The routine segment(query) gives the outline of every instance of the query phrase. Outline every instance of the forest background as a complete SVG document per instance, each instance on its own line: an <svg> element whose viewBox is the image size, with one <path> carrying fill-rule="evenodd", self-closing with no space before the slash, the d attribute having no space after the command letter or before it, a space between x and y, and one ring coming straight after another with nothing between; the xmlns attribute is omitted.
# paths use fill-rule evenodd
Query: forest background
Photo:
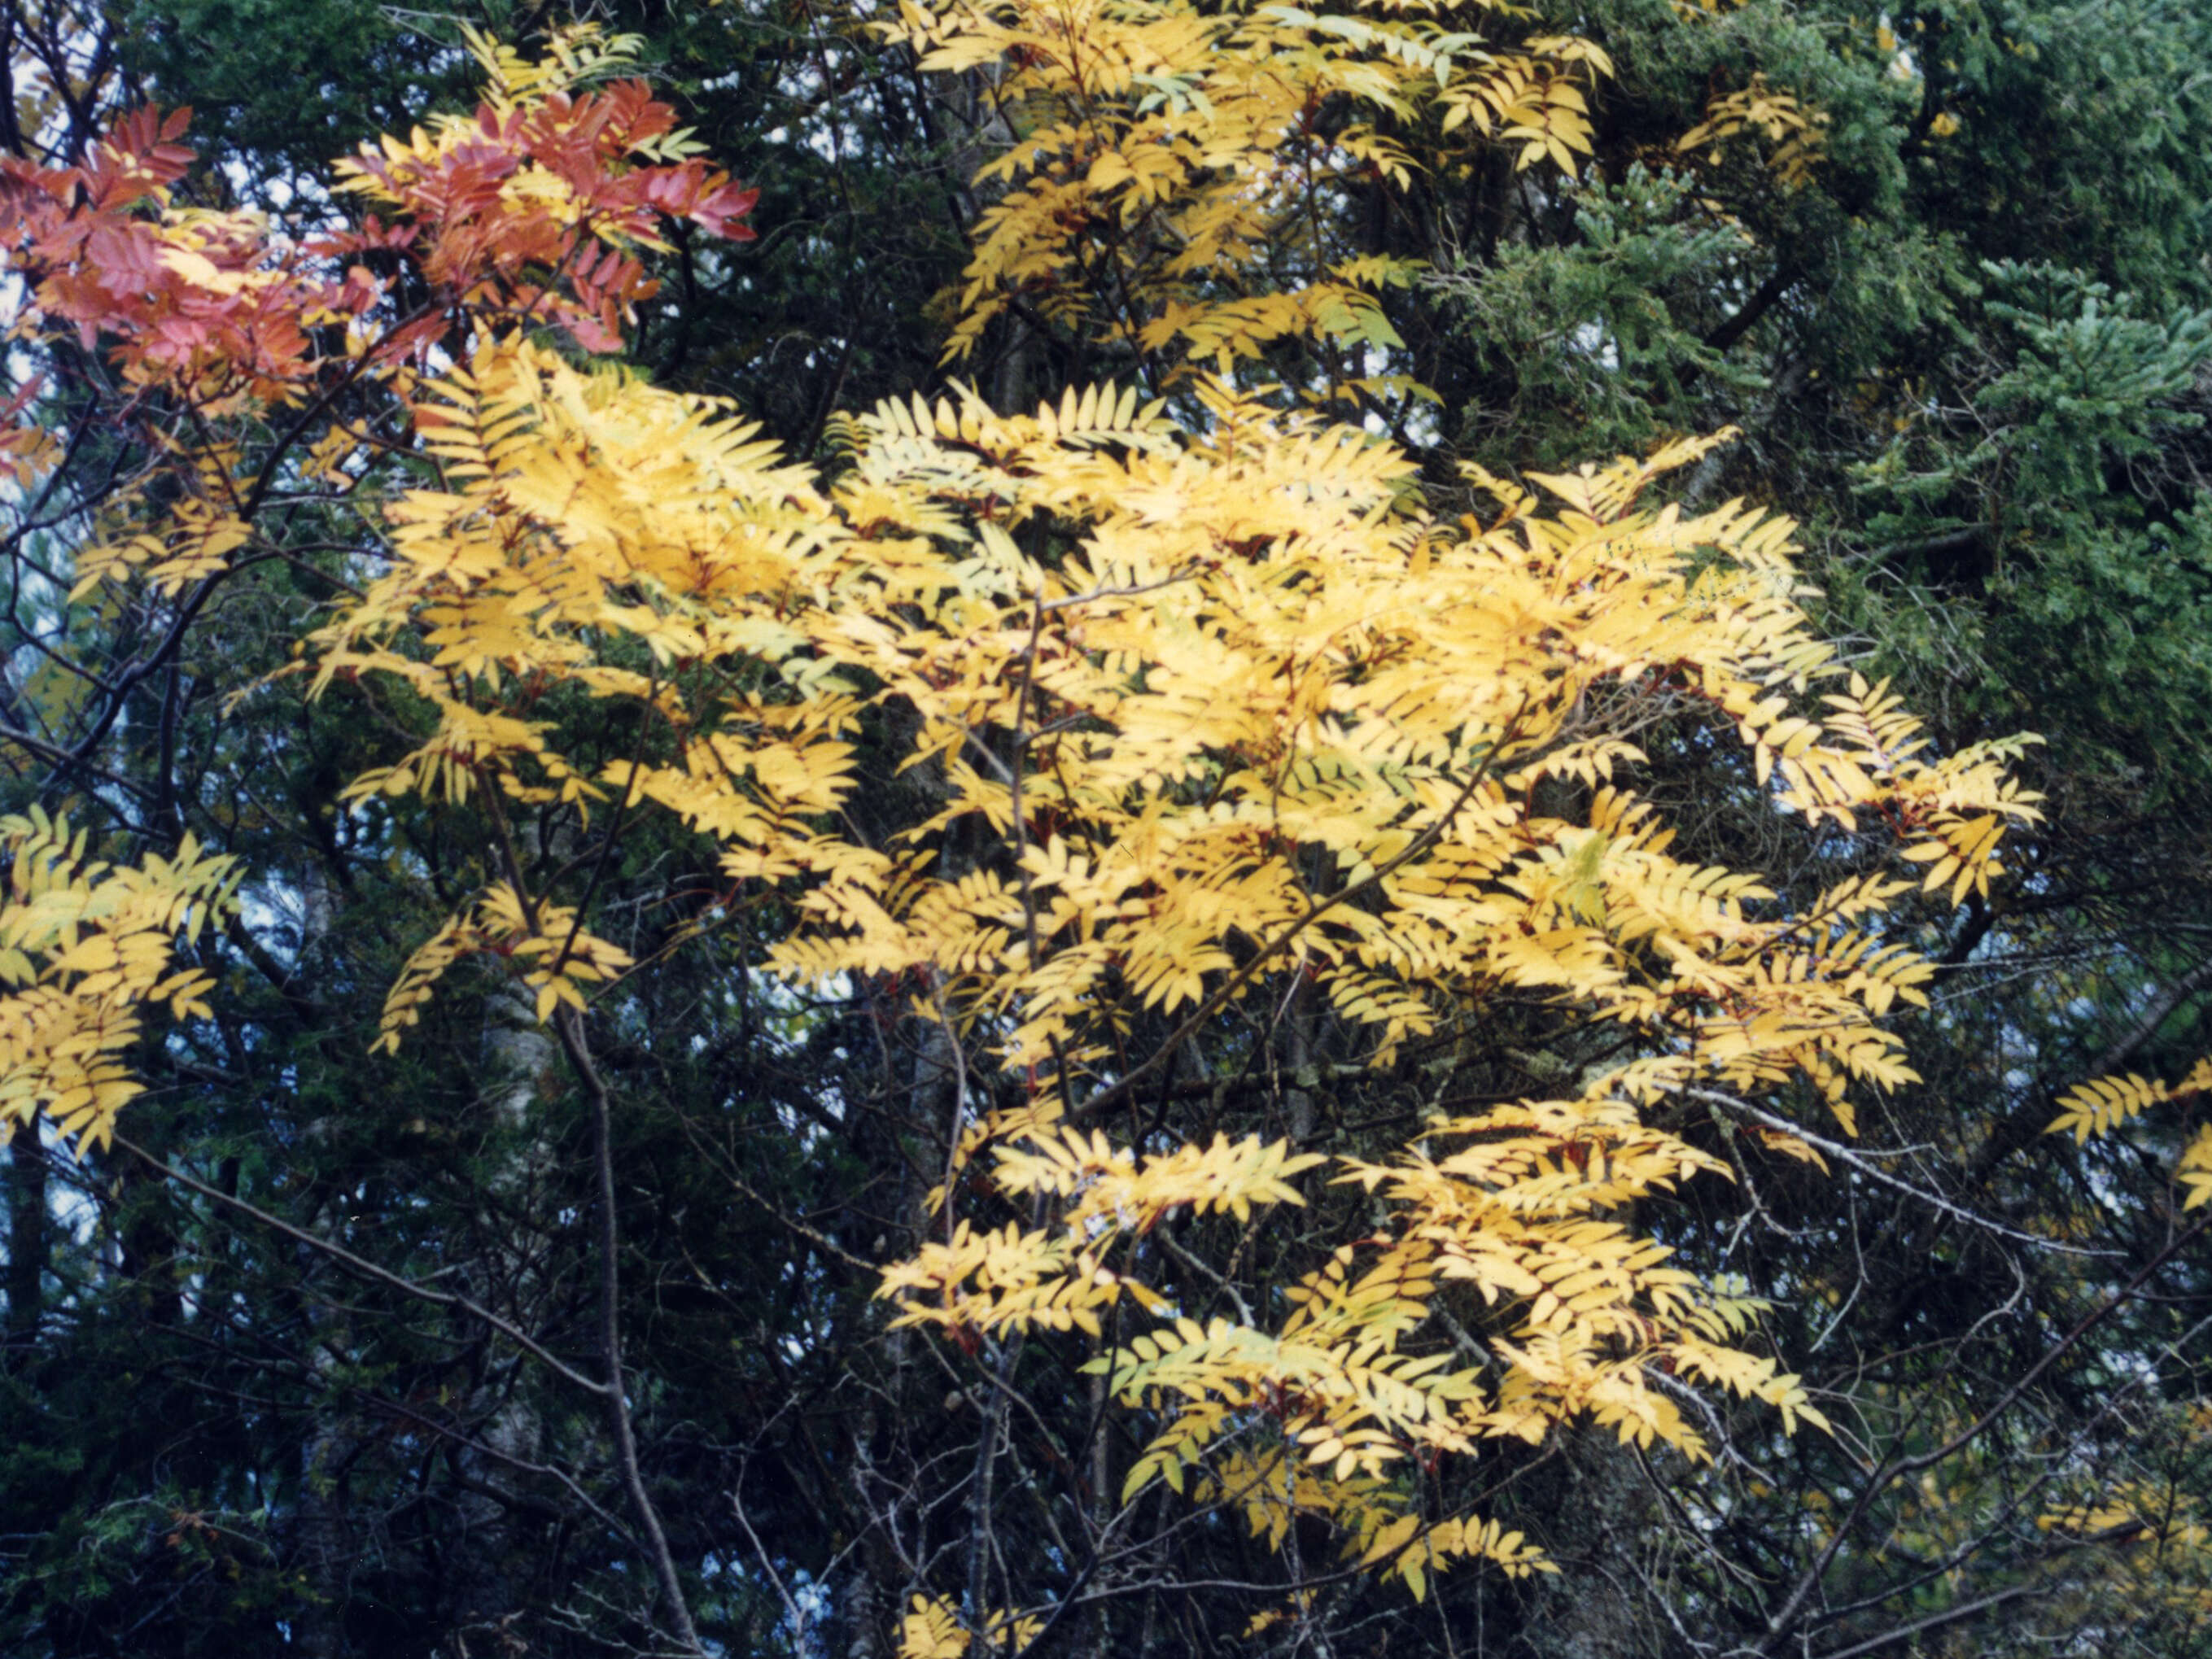
<svg viewBox="0 0 2212 1659"><path fill-rule="evenodd" d="M2212 945L2212 36L2185 0L1421 6L651 4L421 12L329 0L7 4L0 702L7 1218L0 1409L0 1646L20 1654L463 1654L2200 1655L2212 1638L2212 1261L2200 1239Z"/></svg>

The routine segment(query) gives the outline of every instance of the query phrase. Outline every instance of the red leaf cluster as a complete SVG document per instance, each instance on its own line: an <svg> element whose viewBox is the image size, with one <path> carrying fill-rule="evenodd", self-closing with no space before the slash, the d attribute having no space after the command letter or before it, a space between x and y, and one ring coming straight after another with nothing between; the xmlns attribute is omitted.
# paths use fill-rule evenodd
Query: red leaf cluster
<svg viewBox="0 0 2212 1659"><path fill-rule="evenodd" d="M54 168L0 155L0 261L27 279L32 323L72 328L88 349L105 337L129 382L179 392L201 406L243 394L270 405L297 403L332 374L403 359L476 324L557 325L590 351L618 350L634 306L655 290L636 254L656 247L663 220L687 220L717 238L750 240L744 220L757 197L696 158L654 161L653 147L673 131L674 112L635 81L578 97L558 93L514 108L482 105L473 121L370 148L341 165L383 211L355 227L300 244L283 239L258 215L178 210L171 190L187 173L193 153L179 143L190 114L141 109L122 118L82 165ZM363 328L381 308L382 326Z"/></svg>
<svg viewBox="0 0 2212 1659"><path fill-rule="evenodd" d="M671 161L638 161L674 130L674 112L635 80L577 97L559 92L514 109L481 104L471 124L457 124L432 140L417 132L410 143L368 147L342 165L362 189L416 231L406 246L428 283L478 314L558 324L592 351L617 350L632 307L656 289L629 249L656 247L662 220L687 220L720 239L749 240L754 234L741 222L758 197L696 157ZM366 239L338 237L328 245L340 252L368 245ZM394 246L394 234L386 233L378 245Z"/></svg>
<svg viewBox="0 0 2212 1659"><path fill-rule="evenodd" d="M193 153L178 143L191 113L142 108L123 118L79 167L48 167L0 155L0 257L29 282L33 317L73 329L87 349L107 336L128 380L185 392L198 403L214 402L242 392L274 404L293 400L316 354L309 332L318 321L368 310L380 295L372 289L319 275L299 252L271 240L258 216L169 211L170 187L185 175Z"/></svg>

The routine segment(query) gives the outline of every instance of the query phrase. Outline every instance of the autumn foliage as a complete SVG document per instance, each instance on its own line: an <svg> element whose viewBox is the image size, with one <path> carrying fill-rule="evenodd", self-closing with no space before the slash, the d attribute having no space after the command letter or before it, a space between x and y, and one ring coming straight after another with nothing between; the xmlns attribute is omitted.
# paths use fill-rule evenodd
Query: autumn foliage
<svg viewBox="0 0 2212 1659"><path fill-rule="evenodd" d="M485 101L339 163L337 191L361 219L295 239L256 215L176 208L185 118L133 115L79 167L0 162L0 216L40 328L73 335L115 368L135 410L194 412L76 560L75 598L95 605L143 587L180 605L265 552L258 516L302 477L354 501L377 533L289 673L320 696L363 698L399 737L348 789L352 811L471 804L501 826L477 885L413 951L384 1006L380 1046L400 1048L459 963L511 976L580 1067L637 962L594 927L592 864L526 846L507 817L557 804L607 841L651 816L708 848L714 893L670 949L740 913L766 936L765 979L793 996L872 984L931 1036L952 1102L919 1250L880 1273L886 1316L989 1375L1024 1340L1066 1348L1140 1448L1091 1498L1103 1529L1164 1486L1288 1551L1299 1516L1325 1519L1338 1563L1425 1590L1455 1559L1524 1575L1553 1565L1485 1513L1425 1506L1426 1473L1579 1424L1700 1460L1699 1395L1732 1394L1822 1430L1827 1419L1759 1328L1763 1304L1654 1238L1653 1201L1735 1167L1682 1126L1718 1117L1771 1154L1817 1166L1862 1102L1912 1080L1889 1015L1923 999L1931 965L1881 924L1899 894L1984 895L2033 799L2008 777L2018 738L1938 753L1887 690L1853 673L1808 618L1788 521L1739 501L1692 511L1665 499L1724 434L1524 480L1428 477L1361 412L1418 404L1422 389L1368 362L1395 341L1370 295L1409 271L1337 246L1327 204L1413 167L1577 167L1604 52L1569 36L1508 42L1423 7L1322 18L1295 9L907 6L888 30L949 75L993 69L1006 132L946 348L955 367L994 320L1018 310L1117 343L1129 375L1006 410L963 384L835 419L823 462L784 455L727 404L659 390L617 354L672 221L740 240L754 198L696 155L608 38L574 32L538 62L484 42ZM12 877L0 918L0 1111L99 1146L133 1093L123 1059L155 1009L203 1018L218 988L171 962L171 945L230 908L240 872L192 845L111 870L57 816L3 824ZM1360 1034L1357 1066L1435 1083L1393 1147L1355 1158L1199 1126L1211 1032L1317 1011ZM1665 721L1723 754L1744 798L1808 844L1854 850L1808 903L1763 872L1675 858L1667 815L1641 791L1642 736ZM1267 1285L1212 1262L1235 1310L1198 1318L1161 1279L1164 1229L1178 1216L1255 1217L1356 1194L1364 1214ZM902 1613L908 1655L1026 1650L1054 1618L1052 1586L928 1583ZM1571 1055L1540 1096L1465 1099L1450 1066L1492 1007L1540 1008ZM1683 143L1768 130L1784 176L1817 164L1810 118L1737 100ZM930 811L884 837L850 812L872 768L905 775ZM56 444L19 408L9 454L33 478ZM2133 1095L2069 1107L2085 1133L2140 1106ZM584 715L621 725L625 759L579 742ZM1326 1093L1318 1068L1285 1056L1296 1090Z"/></svg>

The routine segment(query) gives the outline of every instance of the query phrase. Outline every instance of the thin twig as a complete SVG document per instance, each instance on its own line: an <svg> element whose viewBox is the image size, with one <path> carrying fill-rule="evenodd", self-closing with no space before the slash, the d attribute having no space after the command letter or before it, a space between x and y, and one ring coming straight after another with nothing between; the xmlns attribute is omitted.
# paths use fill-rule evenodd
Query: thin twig
<svg viewBox="0 0 2212 1659"><path fill-rule="evenodd" d="M642 1476L622 1369L620 1333L619 1237L611 1148L611 1104L607 1091L586 1045L580 1011L563 1004L554 1020L564 1051L589 1103L592 1121L600 1273L600 1338L606 1381L604 1389L619 1475L636 1512L676 1635L686 1651L704 1656L664 1528Z"/></svg>
<svg viewBox="0 0 2212 1659"><path fill-rule="evenodd" d="M605 1395L607 1386L574 1369L509 1322L465 1297L434 1290L392 1272L308 1231L292 1224L247 1201L196 1179L118 1133L112 1142L189 1190L246 1215L285 1237L326 1255L357 1274L435 1305L447 1307L481 1321L511 1340L570 1384L593 1395Z"/></svg>

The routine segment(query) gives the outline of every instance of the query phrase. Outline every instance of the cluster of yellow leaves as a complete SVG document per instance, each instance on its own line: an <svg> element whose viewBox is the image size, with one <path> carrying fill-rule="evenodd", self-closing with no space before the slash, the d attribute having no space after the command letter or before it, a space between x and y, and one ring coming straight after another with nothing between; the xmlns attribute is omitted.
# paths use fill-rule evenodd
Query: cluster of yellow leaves
<svg viewBox="0 0 2212 1659"><path fill-rule="evenodd" d="M2040 1529L2095 1541L2145 1544L2200 1553L2212 1540L2212 1529L2197 1516L2195 1504L2184 1491L2128 1480L2085 1502L2057 1507L2037 1517Z"/></svg>
<svg viewBox="0 0 2212 1659"><path fill-rule="evenodd" d="M2062 1646L2084 1629L2097 1629L2100 1650L2117 1650L2152 1631L2158 1650L2179 1655L2199 1653L2212 1624L2212 1531L2203 1519L2201 1436L2212 1423L2212 1409L2203 1400L2136 1407L2118 1434L2097 1447L2036 1443L1925 1470L1913 1481L1899 1483L1887 1535L1892 1552L1917 1560L1950 1560L1980 1542L1993 1513L2019 1512L2046 1536L2044 1547L2021 1561L2023 1587L2032 1588L2036 1611L2007 1627L2010 1650L2047 1640ZM2062 1484L2034 1506L2020 1492L2020 1464L2030 1455ZM1814 1489L1804 1499L1814 1525L1824 1534L1841 1519L1826 1494ZM1972 1411L1929 1422L1928 1431L1947 1441L1972 1423Z"/></svg>
<svg viewBox="0 0 2212 1659"><path fill-rule="evenodd" d="M506 42L487 36L464 21L459 29L467 50L485 73L484 101L502 112L540 102L590 83L637 70L642 38L629 34L607 34L598 25L587 22L556 28L544 36L545 57L528 59ZM465 131L465 121L449 125L442 121L436 126L441 139L450 131Z"/></svg>
<svg viewBox="0 0 2212 1659"><path fill-rule="evenodd" d="M1520 1532L1504 1530L1496 1522L1453 1518L1431 1523L1405 1509L1388 1482L1362 1474L1332 1480L1277 1448L1252 1450L1236 1447L1221 1454L1192 1486L1196 1501L1231 1508L1243 1516L1252 1536L1279 1551L1299 1515L1324 1520L1341 1532L1346 1560L1406 1583L1418 1598L1425 1595L1428 1574L1453 1559L1477 1558L1488 1561L1513 1578L1559 1571ZM1256 1615L1254 1633L1279 1621L1286 1613L1278 1610Z"/></svg>
<svg viewBox="0 0 2212 1659"><path fill-rule="evenodd" d="M525 987L533 994L536 1018L543 1022L562 1006L582 1009L587 988L616 979L632 963L627 951L583 930L574 909L546 902L528 902L507 882L490 884L472 908L449 920L411 956L386 999L376 1048L396 1053L405 1030L418 1023L437 981L459 958L484 952L518 964Z"/></svg>
<svg viewBox="0 0 2212 1659"><path fill-rule="evenodd" d="M1018 1616L1001 1611L991 1612L974 1633L962 1620L956 1605L945 1597L915 1594L901 1621L899 1659L969 1659L979 1649L984 1653L1021 1653L1042 1627L1042 1620L1034 1616Z"/></svg>
<svg viewBox="0 0 2212 1659"><path fill-rule="evenodd" d="M1870 687L1855 673L1848 695L1824 697L1835 711L1826 725L1845 740L1851 770L1838 774L1829 759L1818 775L1795 779L1787 802L1816 817L1838 805L1855 807L1877 793L1893 799L1911 821L1925 826L1927 836L1904 851L1905 859L1926 865L1923 887L1931 892L1950 884L1954 905L1962 902L1970 891L1987 897L1990 879L2003 872L1996 851L2008 821L2017 817L2021 797L2005 781L2005 768L2033 738L2010 739L1971 746L1953 754L1940 766L1928 763L1919 720L1905 712L1886 681Z"/></svg>
<svg viewBox="0 0 2212 1659"><path fill-rule="evenodd" d="M2199 1060L2177 1085L2130 1073L2091 1079L2067 1091L2058 1100L2059 1114L2047 1127L2046 1133L2070 1133L2080 1145L2138 1116L2151 1107L2212 1092L2212 1058ZM2212 1124L2202 1125L2178 1158L2175 1177L2185 1191L2184 1209L2192 1209L2212 1201Z"/></svg>
<svg viewBox="0 0 2212 1659"><path fill-rule="evenodd" d="M997 1230L977 1230L963 1220L956 1224L945 1243L927 1243L914 1259L888 1267L878 1288L901 1304L894 1326L927 1325L975 1336L1034 1328L1082 1331L1094 1338L1103 1334L1102 1316L1127 1288L1147 1308L1165 1308L1165 1300L1134 1281L1127 1285L1104 1267L1097 1252L1076 1248L1064 1235L1041 1238L1011 1224Z"/></svg>
<svg viewBox="0 0 2212 1659"><path fill-rule="evenodd" d="M1363 373L1361 348L1402 344L1372 297L1379 286L1408 281L1413 265L1361 252L1343 238L1340 218L1357 191L1425 171L1455 176L1501 145L1522 169L1546 159L1571 174L1592 147L1586 92L1611 66L1601 48L1576 36L1534 36L1504 46L1496 25L1516 14L1499 0L1375 0L1322 13L1279 3L1200 6L1188 0L903 0L885 35L914 46L928 70L990 73L988 97L1013 141L982 169L979 182L1000 192L981 220L947 357L964 357L994 317L1019 307L1156 358L1212 364L1219 374L1286 339L1322 340L1349 356L1337 389L1390 390Z"/></svg>
<svg viewBox="0 0 2212 1659"><path fill-rule="evenodd" d="M1899 840L1905 858L1985 873L1991 837L1958 827L2028 817L1995 750L1931 758L1881 690L1856 681L1820 708L1810 685L1835 670L1797 605L1785 525L1731 503L1696 516L1640 506L1643 489L1704 445L1538 481L1557 507L1491 479L1498 519L1439 520L1411 495L1411 464L1387 443L1207 384L1194 430L1111 388L1002 416L969 394L887 406L844 424L848 465L829 480L787 465L726 411L511 341L489 341L420 407L445 482L394 507L391 571L313 642L316 672L398 678L437 711L422 748L366 783L428 793L464 776L523 801L556 792L659 805L721 843L726 873L800 917L771 960L795 980L927 985L916 1006L1000 1079L966 1126L955 1164L995 1147L995 1191L1048 1212L1042 1226L956 1224L883 1282L902 1320L975 1341L1037 1328L1091 1337L1114 1395L1152 1426L1128 1489L1202 1470L1223 1435L1261 1419L1336 1485L1583 1417L1637 1443L1702 1451L1667 1377L1711 1383L1819 1422L1797 1379L1741 1347L1752 1308L1701 1285L1626 1221L1635 1202L1719 1164L1647 1117L1693 1085L1752 1091L1808 1078L1848 1120L1847 1091L1910 1078L1881 1013L1918 997L1926 964L1865 931L1903 881L1856 877L1793 915L1750 875L1676 861L1655 810L1630 789L1640 702L1668 695L1742 739L1778 809ZM1107 1255L1182 1212L1293 1204L1312 1156L1252 1139L1153 1151L1115 1144L1097 1115L1134 1085L1128 1046L1147 1016L1188 1029L1289 971L1372 1034L1376 1064L1501 991L1549 998L1630 1037L1630 1054L1554 1098L1431 1123L1424 1144L1340 1172L1388 1200L1390 1227L1308 1275L1283 1322L1190 1319ZM621 962L501 890L431 942L393 996L392 1042L455 953L493 945L532 963L542 1000ZM899 705L941 810L890 847L863 846L833 816L853 787L849 730L870 700ZM656 759L580 772L534 708L554 682L624 701L654 730ZM1431 1312L1444 1283L1468 1285L1492 1308L1492 1376L1434 1338ZM1583 787L1574 818L1538 811L1546 779Z"/></svg>
<svg viewBox="0 0 2212 1659"><path fill-rule="evenodd" d="M1406 270L1344 255L1304 208L1415 165L1381 122L1431 125L1421 166L1470 166L1455 135L1569 167L1589 143L1581 91L1607 67L1588 43L1553 37L1502 49L1449 22L1503 9L1398 3L1327 17L1285 5L1015 1L902 10L892 30L948 73L989 68L1011 138L952 349L1016 301L1182 362L1179 413L1111 386L1006 412L963 388L841 421L834 472L791 465L726 406L577 364L521 334L481 333L436 380L405 381L423 479L384 505L386 565L304 648L315 687L404 688L414 746L352 784L361 810L397 796L670 816L715 845L729 896L790 923L769 964L799 983L909 992L972 1076L944 1187L945 1233L883 1278L899 1323L937 1328L970 1349L1036 1330L1077 1340L1141 1440L1123 1501L1156 1482L1236 1502L1241 1457L1283 1486L1247 1520L1273 1540L1309 1504L1334 1517L1351 1557L1409 1584L1457 1557L1539 1571L1527 1544L1480 1516L1419 1517L1389 1486L1408 1467L1588 1419L1637 1444L1705 1454L1679 1399L1702 1383L1820 1422L1800 1381L1747 1347L1758 1304L1676 1266L1632 1221L1638 1204L1724 1166L1662 1124L1699 1088L1752 1094L1806 1080L1850 1127L1850 1094L1911 1078L1882 1016L1921 997L1929 967L1877 930L1903 879L1862 874L1793 911L1752 873L1683 861L1637 781L1639 732L1667 717L1738 744L1762 800L1829 835L1881 837L1954 896L1987 885L2002 830L2034 811L2003 774L2016 744L1932 756L1887 691L1844 674L1801 609L1787 522L1732 501L1699 514L1644 504L1654 482L1705 454L1710 440L1514 484L1469 470L1495 517L1437 511L1396 447L1206 374L1288 340L1394 344L1371 295ZM1371 1198L1374 1221L1273 1301L1200 1322L1158 1286L1179 1218L1297 1206L1321 1160L1285 1143L1119 1144L1107 1128L1202 1029L1308 985L1377 1069L1508 997L1601 1032L1608 1058L1540 1098L1431 1121L1401 1150L1334 1169ZM110 1060L148 1000L189 1009L198 983L167 972L170 940L219 900L227 872L191 850L143 872L100 872L59 829L19 828L9 918L9 1106L99 1135L131 1085ZM546 1018L630 965L554 892L527 892L513 850L415 957L391 994L380 1044L396 1047L444 973L465 955L511 962ZM878 709L938 810L884 845L849 827L856 729ZM550 89L604 67L605 55L534 67L483 45L496 82L488 120L578 142ZM586 225L544 168L488 196L544 233L516 261L645 232ZM396 202L457 161L473 128L444 125L361 161L356 184ZM204 529L115 552L105 568L183 581L225 532ZM636 722L629 759L584 758L562 716L589 698ZM910 1653L969 1642L951 1605L920 1597L906 1623ZM1483 1305L1480 1342L1443 1316L1446 1296Z"/></svg>
<svg viewBox="0 0 2212 1659"><path fill-rule="evenodd" d="M72 598L82 598L106 582L124 583L134 574L142 574L158 593L171 594L226 568L234 553L251 539L251 531L224 507L189 497L167 507L160 533L144 531L118 542L85 549L77 555Z"/></svg>
<svg viewBox="0 0 2212 1659"><path fill-rule="evenodd" d="M2056 1505L2037 1517L2038 1528L2071 1544L2073 1585L2061 1588L2094 1591L2101 1605L2124 1607L2136 1617L2156 1617L2178 1652L2198 1651L2212 1623L2212 1582L2206 1567L2212 1529L2202 1513L2201 1488L2174 1473L2114 1480L2079 1503ZM2060 1620L2071 1613L2083 1623L2094 1616L2077 1601L2057 1601L2053 1610ZM2201 1433L2205 1409L2200 1401L2194 1413Z"/></svg>
<svg viewBox="0 0 2212 1659"><path fill-rule="evenodd" d="M1764 141L1765 164L1784 187L1794 190L1810 181L1814 167L1824 158L1825 130L1829 121L1826 112L1808 106L1793 94L1771 87L1762 75L1753 74L1747 87L1710 98L1699 123L1679 138L1673 148L1679 155L1693 155L1704 151L1717 156L1731 139L1749 133Z"/></svg>
<svg viewBox="0 0 2212 1659"><path fill-rule="evenodd" d="M33 807L27 816L0 817L0 857L7 861L6 887L0 894L0 1143L43 1114L64 1134L97 1148L111 1136L116 1114L143 1090L120 1057L142 1033L145 1007L165 1003L175 1017L206 1016L210 975L174 963L178 939L190 940L231 902L235 877L234 860L205 855L189 835L169 858L149 854L137 866L118 868L88 858L85 833Z"/></svg>
<svg viewBox="0 0 2212 1659"><path fill-rule="evenodd" d="M1146 1232L1172 1210L1218 1211L1247 1220L1255 1205L1304 1202L1287 1178L1326 1161L1316 1155L1291 1155L1285 1146L1249 1137L1232 1145L1218 1134L1210 1147L1185 1143L1170 1152L1141 1158L1094 1130L1087 1138L1073 1128L1047 1130L1000 1151L995 1182L1007 1194L1048 1193L1061 1198L1064 1224L1071 1232L1089 1233L1096 1223Z"/></svg>
<svg viewBox="0 0 2212 1659"><path fill-rule="evenodd" d="M2071 1133L2079 1145L2135 1117L2152 1106L2212 1091L2212 1059L2200 1060L2178 1085L2131 1073L2092 1079L2070 1089L2059 1097L2060 1114L2048 1127L2047 1133Z"/></svg>

